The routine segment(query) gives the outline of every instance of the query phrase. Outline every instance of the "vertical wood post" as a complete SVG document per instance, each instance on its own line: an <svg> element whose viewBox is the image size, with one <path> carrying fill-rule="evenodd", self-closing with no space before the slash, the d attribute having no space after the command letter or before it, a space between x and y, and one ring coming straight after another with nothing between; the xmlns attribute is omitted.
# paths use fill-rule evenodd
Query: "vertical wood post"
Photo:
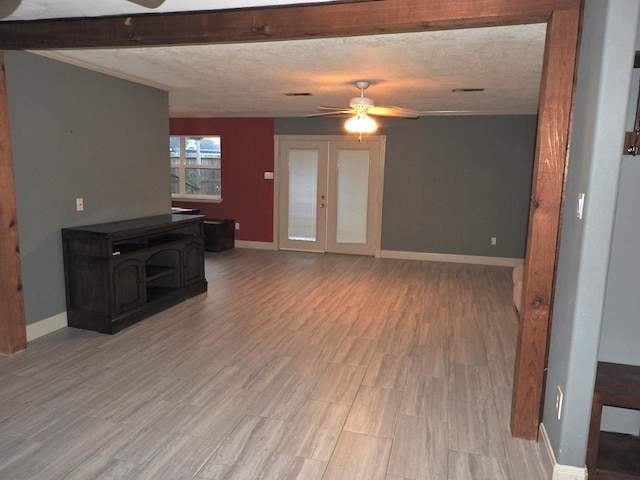
<svg viewBox="0 0 640 480"><path fill-rule="evenodd" d="M4 52L0 49L0 354L11 354L27 348L24 303L21 276L15 189L11 143L4 57Z"/></svg>
<svg viewBox="0 0 640 480"><path fill-rule="evenodd" d="M18 23L1 22L2 48L52 48L116 46L139 44L143 40L145 45L186 43L216 43L264 40L267 33L270 40L331 36L404 32L418 30L453 28L536 22L549 18L539 110L538 131L523 290L524 294L514 380L511 425L513 436L536 439L540 414L557 244L569 127L581 0L388 0L383 2L370 2L323 5L312 9L298 7L183 14L180 21L165 15L141 15L131 26L120 18L85 19L61 24L55 21ZM0 94L2 123L0 127L0 306L0 342L11 339L10 346L20 345L20 330L24 338L24 312L20 281L13 179L5 92ZM5 90L3 75L0 87ZM344 20L358 18L357 22Z"/></svg>
<svg viewBox="0 0 640 480"><path fill-rule="evenodd" d="M511 416L511 431L514 436L532 440L537 439L542 401L554 280L564 181L564 175L568 153L568 138L573 94L574 74L578 44L580 9L556 10L548 22L544 64L539 105L538 131L535 158L523 286L524 294L516 356Z"/></svg>

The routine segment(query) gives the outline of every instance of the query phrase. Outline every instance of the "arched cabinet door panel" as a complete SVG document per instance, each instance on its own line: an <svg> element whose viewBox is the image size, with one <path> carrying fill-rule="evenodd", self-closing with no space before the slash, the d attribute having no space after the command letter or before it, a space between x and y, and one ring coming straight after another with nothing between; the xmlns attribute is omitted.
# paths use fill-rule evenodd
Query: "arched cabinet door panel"
<svg viewBox="0 0 640 480"><path fill-rule="evenodd" d="M145 262L137 258L127 258L114 264L113 273L113 297L114 301L113 306L115 315L121 313L143 304L146 302L145 269Z"/></svg>
<svg viewBox="0 0 640 480"><path fill-rule="evenodd" d="M193 241L184 246L183 253L183 262L182 269L183 285L187 286L203 280L204 278L204 256L203 243L200 241Z"/></svg>

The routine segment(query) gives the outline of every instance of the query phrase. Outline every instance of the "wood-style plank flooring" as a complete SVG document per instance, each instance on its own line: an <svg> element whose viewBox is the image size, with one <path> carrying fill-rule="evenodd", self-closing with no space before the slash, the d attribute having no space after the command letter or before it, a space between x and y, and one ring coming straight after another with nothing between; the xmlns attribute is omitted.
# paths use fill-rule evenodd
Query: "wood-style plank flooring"
<svg viewBox="0 0 640 480"><path fill-rule="evenodd" d="M511 438L509 429L512 376L518 319L511 301L511 269L507 268L336 255L237 249L205 255L208 292L139 323L113 336L66 328L30 343L28 351L0 359L0 478L15 480L147 480L259 479L342 480L530 480L547 478L539 445Z"/></svg>

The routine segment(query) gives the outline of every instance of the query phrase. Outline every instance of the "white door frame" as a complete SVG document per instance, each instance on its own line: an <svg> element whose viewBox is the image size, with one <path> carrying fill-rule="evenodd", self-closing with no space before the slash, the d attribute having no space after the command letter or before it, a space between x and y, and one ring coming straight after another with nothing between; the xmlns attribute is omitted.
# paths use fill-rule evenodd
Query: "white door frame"
<svg viewBox="0 0 640 480"><path fill-rule="evenodd" d="M274 185L273 208L274 213L273 218L273 250L279 250L280 246L279 230L280 212L280 185L279 172L280 142L285 141L333 141L358 140L352 135L274 135ZM368 135L362 137L362 142L373 140L377 141L379 145L379 154L380 158L376 189L373 205L374 211L372 217L374 222L373 235L373 241L375 253L375 257L380 257L381 230L382 222L383 191L386 147L386 135Z"/></svg>

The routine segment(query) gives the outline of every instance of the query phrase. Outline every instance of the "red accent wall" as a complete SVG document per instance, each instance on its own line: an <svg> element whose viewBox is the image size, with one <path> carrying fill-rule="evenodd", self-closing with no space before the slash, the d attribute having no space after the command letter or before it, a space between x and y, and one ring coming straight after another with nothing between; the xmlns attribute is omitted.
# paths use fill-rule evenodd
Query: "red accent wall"
<svg viewBox="0 0 640 480"><path fill-rule="evenodd" d="M213 203L173 201L175 207L200 208L202 214L210 218L231 218L240 224L240 229L235 232L235 239L240 240L266 242L273 242L273 208L274 180L264 180L264 172L274 172L274 118L171 118L170 123L170 135L221 135L221 187L222 203Z"/></svg>

